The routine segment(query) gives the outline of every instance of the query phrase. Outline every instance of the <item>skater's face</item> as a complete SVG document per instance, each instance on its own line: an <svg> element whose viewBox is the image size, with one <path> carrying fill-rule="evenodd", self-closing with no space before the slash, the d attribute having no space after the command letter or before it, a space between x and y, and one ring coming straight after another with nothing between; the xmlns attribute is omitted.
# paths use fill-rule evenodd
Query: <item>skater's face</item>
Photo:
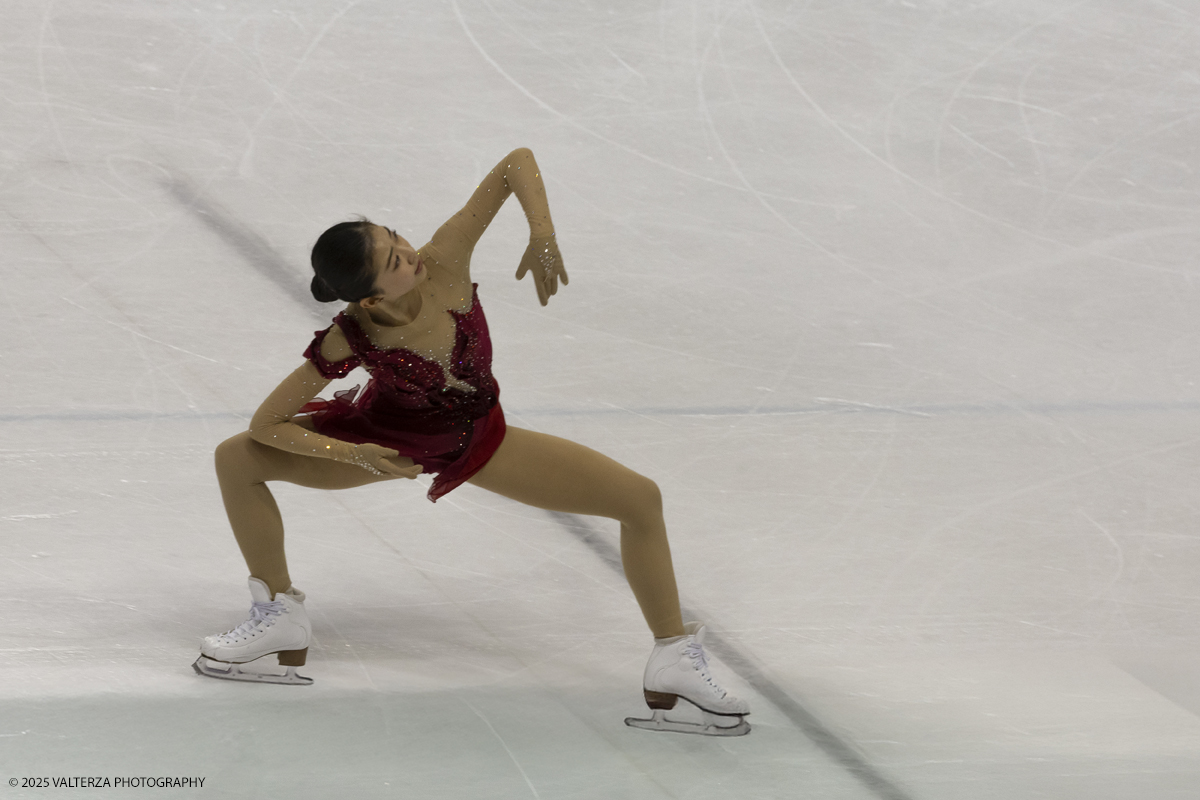
<svg viewBox="0 0 1200 800"><path fill-rule="evenodd" d="M382 302L395 300L407 294L427 278L427 271L420 255L409 242L389 228L372 224L370 231L373 246L372 261L375 272L375 286Z"/></svg>

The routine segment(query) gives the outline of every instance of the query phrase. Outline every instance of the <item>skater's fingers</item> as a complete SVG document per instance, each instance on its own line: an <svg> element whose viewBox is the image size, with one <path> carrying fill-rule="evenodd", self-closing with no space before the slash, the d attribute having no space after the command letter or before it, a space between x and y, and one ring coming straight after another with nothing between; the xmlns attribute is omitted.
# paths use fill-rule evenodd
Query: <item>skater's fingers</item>
<svg viewBox="0 0 1200 800"><path fill-rule="evenodd" d="M381 469L389 474L410 479L414 479L423 472L423 466L414 463L408 458L393 459L381 460L380 465Z"/></svg>
<svg viewBox="0 0 1200 800"><path fill-rule="evenodd" d="M369 457L374 459L387 458L394 458L400 455L396 450L372 443L364 443L357 446L359 449L366 451Z"/></svg>
<svg viewBox="0 0 1200 800"><path fill-rule="evenodd" d="M376 465L378 470L383 474L399 477L408 477L406 469L393 464L386 460L380 459Z"/></svg>

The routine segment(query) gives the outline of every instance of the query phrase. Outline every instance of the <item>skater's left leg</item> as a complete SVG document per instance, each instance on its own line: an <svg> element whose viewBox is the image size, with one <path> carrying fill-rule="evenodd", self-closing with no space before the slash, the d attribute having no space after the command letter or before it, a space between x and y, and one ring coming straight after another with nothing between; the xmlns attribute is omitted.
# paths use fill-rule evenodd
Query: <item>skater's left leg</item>
<svg viewBox="0 0 1200 800"><path fill-rule="evenodd" d="M656 641L642 681L645 697L655 714L650 720L627 719L627 724L636 727L723 736L742 735L751 730L744 718L749 712L747 704L723 690L710 671L703 646L704 626L699 623L682 624L677 591L662 511L662 498L655 483L593 450L567 440L510 426L500 447L471 483L525 503L550 510L607 517L620 520L622 559L626 576ZM703 712L701 724L665 717L680 696Z"/></svg>
<svg viewBox="0 0 1200 800"><path fill-rule="evenodd" d="M684 632L671 556L663 517L661 493L655 483L606 456L577 443L549 435L510 426L501 445L486 465L468 482L521 502L552 511L608 517L620 521L622 562L627 579L655 638L682 636Z"/></svg>

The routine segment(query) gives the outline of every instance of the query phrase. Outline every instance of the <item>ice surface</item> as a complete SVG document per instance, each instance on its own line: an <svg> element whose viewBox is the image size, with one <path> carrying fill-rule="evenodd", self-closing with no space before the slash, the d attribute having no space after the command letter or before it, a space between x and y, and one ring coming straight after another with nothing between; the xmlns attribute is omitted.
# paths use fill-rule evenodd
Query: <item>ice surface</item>
<svg viewBox="0 0 1200 800"><path fill-rule="evenodd" d="M9 0L0 30L0 235L4 317L0 521L0 777L205 776L204 797L739 798L1194 799L1200 785L1200 546L1195 495L1200 449L1197 144L1200 128L1200 8L1164 2L589 2L585 0L253 3ZM712 626L726 681L753 704L751 735L728 741L630 730L621 719L644 713L639 682L650 639L613 560L616 526L604 520L553 516L465 486L434 506L407 483L328 494L280 485L293 578L308 595L316 633L303 688L213 682L191 672L200 638L239 623L248 605L244 568L226 524L210 463L214 445L236 432L334 312L307 297L307 249L324 226L362 212L420 243L463 202L490 165L516 146L532 147L542 167L571 283L541 309L531 285L511 280L526 236L514 201L478 246L473 267L497 346L496 369L509 422L581 441L654 478L662 486L685 605ZM167 790L127 789L104 796L159 796ZM43 790L6 788L5 797L42 797Z"/></svg>

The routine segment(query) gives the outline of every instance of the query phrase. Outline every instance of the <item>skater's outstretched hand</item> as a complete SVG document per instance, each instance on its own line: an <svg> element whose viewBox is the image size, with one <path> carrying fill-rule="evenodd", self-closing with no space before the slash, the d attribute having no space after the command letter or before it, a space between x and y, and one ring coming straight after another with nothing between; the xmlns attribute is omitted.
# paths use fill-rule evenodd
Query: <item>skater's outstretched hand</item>
<svg viewBox="0 0 1200 800"><path fill-rule="evenodd" d="M370 443L363 443L355 446L355 463L377 474L383 474L413 479L423 472L423 467L414 463L412 459L400 456L396 450Z"/></svg>
<svg viewBox="0 0 1200 800"><path fill-rule="evenodd" d="M560 276L564 285L569 284L562 257L553 234L548 236L531 237L530 242L522 258L516 274L516 279L521 280L527 272L531 272L540 303L545 307L550 296L556 294Z"/></svg>

